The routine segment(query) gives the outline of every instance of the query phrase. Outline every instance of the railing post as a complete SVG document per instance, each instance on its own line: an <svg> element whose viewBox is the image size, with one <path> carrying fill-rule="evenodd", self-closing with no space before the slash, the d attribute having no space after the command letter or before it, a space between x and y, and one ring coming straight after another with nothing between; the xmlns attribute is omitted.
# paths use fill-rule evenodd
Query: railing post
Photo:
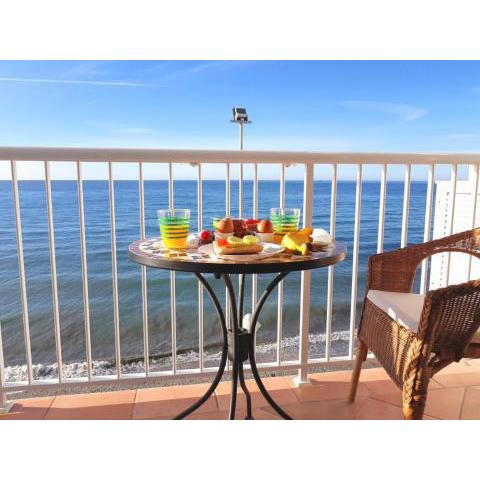
<svg viewBox="0 0 480 480"><path fill-rule="evenodd" d="M349 356L353 361L353 354L356 322L357 300L358 272L359 244L360 234L361 212L362 186L363 164L357 164L355 206L354 234L352 260L352 281L351 294L350 317L349 340Z"/></svg>
<svg viewBox="0 0 480 480"><path fill-rule="evenodd" d="M300 316L299 349L299 353L300 367L298 372L298 376L296 380L297 385L309 383L307 375L308 371L309 345L310 308L311 271L303 271L301 274L301 293ZM303 212L303 227L312 225L313 201L313 175L314 167L312 163L306 163L304 177Z"/></svg>
<svg viewBox="0 0 480 480"><path fill-rule="evenodd" d="M277 363L280 367L282 359L282 347L281 347L283 335L283 316L284 296L283 281L278 283L277 290L278 294L277 313ZM285 208L285 172L286 166L283 162L280 167L280 193L279 204L280 208Z"/></svg>
<svg viewBox="0 0 480 480"><path fill-rule="evenodd" d="M423 239L424 243L428 242L430 239L430 235L434 190L435 168L435 164L430 164L428 172L428 181L427 188L425 214L424 231L424 235ZM420 293L425 294L427 290L428 272L429 261L426 259L422 261L421 274Z"/></svg>
<svg viewBox="0 0 480 480"><path fill-rule="evenodd" d="M14 403L7 402L7 398L4 390L3 390L5 383L4 365L3 346L1 327L1 321L0 324L0 414L6 413L10 410Z"/></svg>

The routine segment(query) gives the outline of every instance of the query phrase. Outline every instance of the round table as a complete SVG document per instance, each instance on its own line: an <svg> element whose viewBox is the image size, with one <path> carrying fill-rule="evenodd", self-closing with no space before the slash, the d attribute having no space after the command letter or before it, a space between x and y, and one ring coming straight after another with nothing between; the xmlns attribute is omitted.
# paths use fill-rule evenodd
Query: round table
<svg viewBox="0 0 480 480"><path fill-rule="evenodd" d="M260 391L275 412L285 419L292 419L275 402L266 389L259 374L255 359L255 331L259 315L265 302L272 291L290 272L309 270L332 265L342 261L346 255L346 245L336 241L319 251L315 251L306 256L287 253L281 253L271 258L264 258L257 262L243 262L219 259L199 252L196 248L179 251L167 250L161 246L160 238L136 240L129 247L129 256L131 260L144 266L173 271L192 272L207 291L214 305L221 324L223 339L223 346L219 369L211 385L202 397L192 405L175 417L175 419L183 419L199 408L213 394L223 375L228 357L232 365L232 382L229 417L235 420L238 382L246 397L247 410L246 419L253 419L251 397L246 385L244 377L243 363L249 359L252 374ZM272 273L277 274L257 301L248 329L243 327L243 314L245 275ZM224 311L217 296L204 274L213 274L216 279L223 279L228 293L228 302L231 313L231 327L227 328ZM238 301L237 301L230 274L239 275Z"/></svg>

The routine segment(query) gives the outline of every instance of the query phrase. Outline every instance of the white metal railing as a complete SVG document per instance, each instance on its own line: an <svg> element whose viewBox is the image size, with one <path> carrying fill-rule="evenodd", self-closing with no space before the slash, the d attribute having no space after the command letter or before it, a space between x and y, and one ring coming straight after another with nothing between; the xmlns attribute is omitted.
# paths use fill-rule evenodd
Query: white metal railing
<svg viewBox="0 0 480 480"><path fill-rule="evenodd" d="M0 313L0 409L5 401L4 393L11 391L56 388L61 384L82 385L115 382L143 382L151 378L213 374L216 369L204 366L204 318L203 287L198 284L198 339L199 358L198 369L177 369L176 279L174 271L170 275L171 351L172 367L170 371L152 371L150 367L150 348L146 267L141 267L141 284L144 373L122 373L122 355L120 347L119 303L115 201L115 187L112 170L115 163L132 162L138 164L139 186L139 236L145 237L144 163L162 163L168 167L168 205L173 208L175 199L173 167L177 164L190 164L197 169L197 209L198 230L203 226L203 164L223 164L226 169L225 213L231 215L231 164L239 164L239 211L244 212L243 193L243 164L253 165L253 215L257 216L259 208L258 191L258 164L280 164L280 205L285 205L285 169L292 164L304 165L303 198L303 224L308 225L312 223L314 174L315 165L332 165L330 219L330 231L334 236L336 227L338 165L355 165L356 173L353 249L350 253L352 260L348 355L340 357L331 355L334 283L334 267L328 268L327 287L325 356L321 358L309 358L311 272L301 273L299 333L299 355L297 360L282 360L283 318L283 285L279 286L277 313L276 361L259 365L260 370L284 370L299 369L299 382L306 381L309 367L322 363L350 360L354 357L355 328L357 323L357 291L359 264L363 173L365 164L381 166L377 250L383 252L388 165L405 165L402 223L400 245L408 244L408 222L410 203L411 171L413 165L425 165L429 168L423 240L430 240L435 178L435 165L451 165L451 189L455 193L458 165L473 165L476 173L472 225L475 225L479 177L480 154L331 153L175 150L0 147L0 161L10 162L18 260L19 281L27 375L26 381L10 382L5 379L1 333L1 308ZM45 186L49 242L54 334L58 374L56 379L34 380L33 373L29 311L23 249L21 213L18 184L17 163L31 160L44 162ZM64 378L59 308L50 168L53 162L70 162L76 166L84 327L85 332L87 373L85 378ZM108 166L108 180L114 332L116 376L93 376L92 342L87 261L82 164L88 162L106 162ZM422 262L420 291L427 291L428 262ZM257 277L252 278L252 305L257 297ZM450 230L454 229L452 214ZM456 209L453 199L452 212Z"/></svg>

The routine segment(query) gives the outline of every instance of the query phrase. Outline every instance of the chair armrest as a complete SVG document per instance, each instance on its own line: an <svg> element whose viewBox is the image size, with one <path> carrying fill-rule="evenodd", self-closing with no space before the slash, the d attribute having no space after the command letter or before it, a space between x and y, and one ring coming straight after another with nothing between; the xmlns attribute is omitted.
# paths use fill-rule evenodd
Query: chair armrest
<svg viewBox="0 0 480 480"><path fill-rule="evenodd" d="M427 292L417 334L418 339L423 343L429 344L433 351L441 353L443 357L449 356L457 361L461 359L465 350L471 342L473 336L480 327L480 280L473 280L462 284L454 285Z"/></svg>

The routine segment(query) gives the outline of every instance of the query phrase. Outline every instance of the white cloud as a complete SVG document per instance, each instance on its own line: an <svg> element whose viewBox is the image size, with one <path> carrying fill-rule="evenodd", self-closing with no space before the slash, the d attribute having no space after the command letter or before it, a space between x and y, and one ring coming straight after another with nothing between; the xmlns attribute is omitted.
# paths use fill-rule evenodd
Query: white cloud
<svg viewBox="0 0 480 480"><path fill-rule="evenodd" d="M0 77L0 82L25 83L61 84L72 84L96 86L103 86L126 87L140 88L151 87L149 88L162 87L158 84L123 81L101 81L79 80L56 79L34 78L8 77Z"/></svg>
<svg viewBox="0 0 480 480"><path fill-rule="evenodd" d="M428 114L428 110L414 105L400 103L390 102L366 101L344 101L339 103L345 107L363 109L380 112L399 117L404 121L412 121L421 118Z"/></svg>
<svg viewBox="0 0 480 480"><path fill-rule="evenodd" d="M105 68L105 67L111 63L111 61L103 61L96 60L92 61L77 61L72 65L67 70L60 74L59 79L76 79L98 77L98 76L107 75L111 74L111 71Z"/></svg>
<svg viewBox="0 0 480 480"><path fill-rule="evenodd" d="M225 70L242 66L244 66L250 63L249 61L241 60L214 60L212 61L205 61L170 73L165 76L165 78L171 79L183 77L188 77L195 76L204 72L212 71Z"/></svg>

